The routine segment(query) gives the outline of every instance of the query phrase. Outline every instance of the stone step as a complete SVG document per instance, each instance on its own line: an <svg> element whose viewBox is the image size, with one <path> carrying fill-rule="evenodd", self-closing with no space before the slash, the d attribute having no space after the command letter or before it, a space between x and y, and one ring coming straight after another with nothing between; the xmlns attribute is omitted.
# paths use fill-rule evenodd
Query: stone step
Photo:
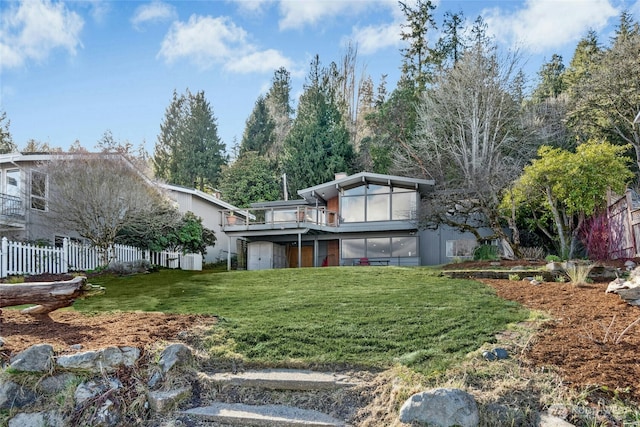
<svg viewBox="0 0 640 427"><path fill-rule="evenodd" d="M276 369L268 369L243 372L234 374L230 373L201 374L201 379L217 385L229 385L245 387L257 387L274 390L324 390L355 386L357 383L351 381L348 376L332 373L327 373L304 370Z"/></svg>
<svg viewBox="0 0 640 427"><path fill-rule="evenodd" d="M204 421L221 423L226 425L243 426L253 426L257 427L266 426L299 427L330 427L347 426L344 422L321 412L279 405L253 405L221 403L217 402L207 406L194 408L180 412L181 414Z"/></svg>

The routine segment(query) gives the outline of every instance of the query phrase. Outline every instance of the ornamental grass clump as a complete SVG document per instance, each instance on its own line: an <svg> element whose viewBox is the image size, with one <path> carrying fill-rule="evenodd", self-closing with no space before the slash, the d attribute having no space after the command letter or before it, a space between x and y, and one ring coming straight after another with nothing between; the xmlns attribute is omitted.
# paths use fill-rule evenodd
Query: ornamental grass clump
<svg viewBox="0 0 640 427"><path fill-rule="evenodd" d="M572 285L579 287L583 286L587 284L589 274L593 267L593 265L589 264L581 264L572 262L568 262L565 268L565 271Z"/></svg>

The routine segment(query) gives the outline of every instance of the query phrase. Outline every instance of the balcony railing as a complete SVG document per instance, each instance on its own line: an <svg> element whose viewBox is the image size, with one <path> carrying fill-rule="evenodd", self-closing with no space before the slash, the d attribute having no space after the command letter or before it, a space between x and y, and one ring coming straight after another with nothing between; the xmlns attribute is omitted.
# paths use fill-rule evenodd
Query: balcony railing
<svg viewBox="0 0 640 427"><path fill-rule="evenodd" d="M285 224L292 224L296 226L305 226L310 225L336 227L339 225L338 216L337 212L328 210L324 207L312 207L302 206L293 208L261 208L245 209L233 211L229 210L222 211L222 219L221 226L226 227L264 225L281 226Z"/></svg>
<svg viewBox="0 0 640 427"><path fill-rule="evenodd" d="M3 222L10 221L20 221L24 220L24 211L23 202L21 198L16 196L0 193L0 218Z"/></svg>

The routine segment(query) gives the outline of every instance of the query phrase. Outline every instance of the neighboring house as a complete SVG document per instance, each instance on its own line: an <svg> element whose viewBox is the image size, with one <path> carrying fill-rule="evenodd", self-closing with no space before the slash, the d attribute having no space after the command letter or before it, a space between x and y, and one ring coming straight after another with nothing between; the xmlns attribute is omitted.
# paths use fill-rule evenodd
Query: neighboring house
<svg viewBox="0 0 640 427"><path fill-rule="evenodd" d="M13 153L0 155L0 237L6 237L10 240L19 241L41 242L60 246L65 237L79 242L84 240L73 230L66 229L53 219L48 210L48 198L51 191L47 175L40 170L39 166L63 155L72 157L73 154L58 153L52 154L29 154ZM144 177L148 185L156 185L166 191L167 195L177 203L179 211L183 213L190 211L203 219L203 226L214 231L217 239L215 246L208 248L205 257L205 262L211 262L230 259L230 253L236 251L236 239L227 237L220 227L221 210L239 211L237 208L213 196L194 189L156 183ZM92 153L91 155L115 156L113 154L106 154Z"/></svg>
<svg viewBox="0 0 640 427"><path fill-rule="evenodd" d="M258 203L244 211L247 219L228 217L232 210L223 212L222 229L229 235L244 239L247 243L247 268L251 270L288 267L310 267L369 264L414 266L440 264L471 256L477 243L472 234L463 234L451 229L441 227L436 230L418 230L420 199L433 190L434 181L362 172L350 176L336 175L336 180L298 191L301 199Z"/></svg>
<svg viewBox="0 0 640 427"><path fill-rule="evenodd" d="M72 230L61 228L59 224L51 219L48 210L49 183L47 175L38 170L38 165L51 160L53 156L49 154L30 154L13 153L0 155L0 235L11 240L26 241L38 241L61 244L63 238L79 239L79 235Z"/></svg>
<svg viewBox="0 0 640 427"><path fill-rule="evenodd" d="M232 205L221 200L218 195L212 195L196 189L166 184L160 184L158 185L166 191L168 196L178 204L178 208L181 213L191 212L202 219L202 223L203 227L214 231L216 238L216 244L207 248L204 261L210 263L225 261L230 262L232 257L236 255L237 238L226 235L222 229L221 223L220 219L223 211L230 212L241 212L241 210ZM236 214L244 221L244 216L240 213Z"/></svg>

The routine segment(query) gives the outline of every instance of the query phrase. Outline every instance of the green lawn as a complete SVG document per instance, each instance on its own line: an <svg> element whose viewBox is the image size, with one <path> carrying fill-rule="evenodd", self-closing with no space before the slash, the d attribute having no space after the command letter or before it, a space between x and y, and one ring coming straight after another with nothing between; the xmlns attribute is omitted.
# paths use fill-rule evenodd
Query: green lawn
<svg viewBox="0 0 640 427"><path fill-rule="evenodd" d="M372 267L336 267L330 268L269 270L253 272L244 271L217 273L174 271L165 270L156 273L125 277L98 277L89 281L106 287L106 294L75 302L74 309L85 312L126 311L159 311L169 313L195 313L217 315L223 319L211 334L210 346L243 356L244 360L274 365L300 362L306 364L351 364L365 366L386 367L398 361L426 373L440 372L486 342L492 341L495 333L506 328L508 324L528 318L528 312L516 304L497 298L491 289L475 281L451 279L438 276L438 271L430 268Z"/></svg>

